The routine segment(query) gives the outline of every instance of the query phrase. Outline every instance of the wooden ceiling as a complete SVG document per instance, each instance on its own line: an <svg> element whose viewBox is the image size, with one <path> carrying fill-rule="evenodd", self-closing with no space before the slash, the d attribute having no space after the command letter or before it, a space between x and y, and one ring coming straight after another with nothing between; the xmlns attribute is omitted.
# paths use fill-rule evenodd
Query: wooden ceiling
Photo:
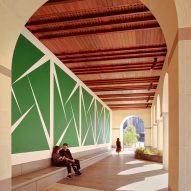
<svg viewBox="0 0 191 191"><path fill-rule="evenodd" d="M91 89L113 110L140 109L151 107L154 96L158 83L161 71L167 51L165 40L160 27L157 21L148 8L142 4L139 0L50 0L40 8L30 19L25 26L46 46L69 68Z"/></svg>

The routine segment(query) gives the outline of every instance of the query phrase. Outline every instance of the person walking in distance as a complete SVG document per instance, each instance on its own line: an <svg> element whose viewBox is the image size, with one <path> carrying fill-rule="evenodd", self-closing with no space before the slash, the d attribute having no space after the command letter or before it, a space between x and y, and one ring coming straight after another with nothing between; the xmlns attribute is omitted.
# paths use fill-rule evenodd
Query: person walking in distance
<svg viewBox="0 0 191 191"><path fill-rule="evenodd" d="M118 156L120 151L121 153L121 143L119 139L120 138L117 138L116 145L116 151L118 154Z"/></svg>

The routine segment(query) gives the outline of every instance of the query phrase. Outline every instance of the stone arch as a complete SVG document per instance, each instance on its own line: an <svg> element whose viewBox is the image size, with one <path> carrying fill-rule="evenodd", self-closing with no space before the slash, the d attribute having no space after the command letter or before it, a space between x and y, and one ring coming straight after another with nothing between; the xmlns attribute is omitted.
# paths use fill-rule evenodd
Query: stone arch
<svg viewBox="0 0 191 191"><path fill-rule="evenodd" d="M0 61L0 73L1 81L0 88L4 90L1 93L0 103L1 107L0 109L1 123L0 137L2 149L6 151L0 159L2 161L1 167L6 165L6 167L0 176L0 180L7 179L11 177L11 155L10 157L11 149L11 135L10 131L11 121L11 72L12 58L15 46L18 38L23 27L27 21L35 11L48 0L25 0L15 1L11 0L1 2L0 7L0 17L1 27L0 36L1 40L0 47L1 58ZM154 0L156 1L148 0L141 0L151 11L155 16L159 23L163 31L166 41L168 49L171 48L174 40L174 37L178 27L177 20L177 13L175 5L176 1L174 0ZM189 6L186 6L188 1L184 0L184 3L181 2L182 5L180 7L187 10L187 15L189 12ZM188 15L184 17L188 19ZM183 11L179 11L180 14ZM5 190L9 190L9 188Z"/></svg>

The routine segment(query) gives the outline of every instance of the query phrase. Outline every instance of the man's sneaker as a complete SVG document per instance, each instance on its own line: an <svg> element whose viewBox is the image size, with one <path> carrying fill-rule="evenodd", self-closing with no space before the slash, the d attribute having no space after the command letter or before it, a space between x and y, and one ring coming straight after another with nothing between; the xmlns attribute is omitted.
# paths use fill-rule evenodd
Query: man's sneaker
<svg viewBox="0 0 191 191"><path fill-rule="evenodd" d="M74 174L78 175L81 175L82 173L79 171Z"/></svg>

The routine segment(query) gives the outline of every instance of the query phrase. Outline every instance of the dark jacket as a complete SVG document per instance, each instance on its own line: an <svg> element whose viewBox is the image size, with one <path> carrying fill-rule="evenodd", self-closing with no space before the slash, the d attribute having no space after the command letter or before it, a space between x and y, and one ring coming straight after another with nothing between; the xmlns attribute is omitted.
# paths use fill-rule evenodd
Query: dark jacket
<svg viewBox="0 0 191 191"><path fill-rule="evenodd" d="M72 160L73 160L72 154L71 153L69 149L66 150L66 151L63 149L60 150L60 155L63 156L64 156Z"/></svg>
<svg viewBox="0 0 191 191"><path fill-rule="evenodd" d="M60 154L54 153L52 156L52 161L54 165L57 165L61 163L62 161L63 160L59 158L61 157Z"/></svg>

